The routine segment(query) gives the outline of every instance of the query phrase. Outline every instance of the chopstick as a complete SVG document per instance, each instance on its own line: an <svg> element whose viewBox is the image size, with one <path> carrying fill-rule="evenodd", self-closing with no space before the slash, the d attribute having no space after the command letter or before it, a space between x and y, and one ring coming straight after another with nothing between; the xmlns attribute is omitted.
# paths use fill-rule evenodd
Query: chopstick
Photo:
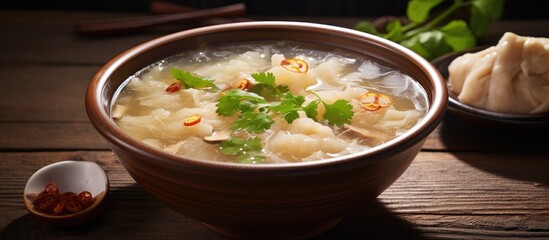
<svg viewBox="0 0 549 240"><path fill-rule="evenodd" d="M168 23L185 22L199 21L214 18L236 17L245 15L246 11L246 6L242 3L238 3L221 7L170 14L156 15L130 18L118 19L110 21L100 22L82 23L76 26L76 31L82 34L89 35L102 35L139 30L144 28Z"/></svg>

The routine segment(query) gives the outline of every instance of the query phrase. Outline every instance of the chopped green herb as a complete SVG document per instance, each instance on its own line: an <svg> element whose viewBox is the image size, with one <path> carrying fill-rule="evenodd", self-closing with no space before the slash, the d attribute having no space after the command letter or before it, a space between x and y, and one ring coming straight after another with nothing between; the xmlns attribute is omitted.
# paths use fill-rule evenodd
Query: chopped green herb
<svg viewBox="0 0 549 240"><path fill-rule="evenodd" d="M302 105L305 101L305 98L302 96L295 96L289 92L288 92L283 95L283 100L280 104L272 106L270 109L273 111L278 113L282 115L282 116L287 122L291 124L295 119L299 118L299 114L298 112L299 110L303 110Z"/></svg>
<svg viewBox="0 0 549 240"><path fill-rule="evenodd" d="M252 112L244 112L236 119L231 128L234 131L239 130L243 130L247 132L254 133L260 133L270 128L274 121L270 115L266 113L256 112L250 111Z"/></svg>
<svg viewBox="0 0 549 240"><path fill-rule="evenodd" d="M220 97L216 106L217 108L216 113L223 116L231 116L240 111L242 112L251 111L255 110L260 103L267 103L267 101L262 97L254 93L250 92L243 91L239 89L232 89L227 91Z"/></svg>
<svg viewBox="0 0 549 240"><path fill-rule="evenodd" d="M171 71L171 76L181 82L185 88L192 88L199 89L210 88L216 90L220 89L214 84L215 83L211 80L207 80L197 76L195 76L189 72L183 70L178 68L172 68Z"/></svg>
<svg viewBox="0 0 549 240"><path fill-rule="evenodd" d="M257 83L249 90L265 98L268 101L277 101L281 98L283 94L289 91L288 87L284 85L275 85L275 77L273 73L269 72L267 73L262 72L260 73L256 73L251 75Z"/></svg>
<svg viewBox="0 0 549 240"><path fill-rule="evenodd" d="M250 133L261 133L271 128L274 123L273 114L278 114L284 118L290 124L295 120L299 118L299 111L304 111L306 116L316 121L318 113L317 108L320 103L324 104L325 110L323 118L331 126L335 125L340 126L344 124L349 123L354 113L351 104L346 100L340 99L331 104L325 102L316 93L312 92L318 99L316 99L304 106L305 100L305 96L296 96L289 92L286 86L274 86L275 79L273 73L259 73L251 75L259 83L255 85L257 92L247 92L240 89L233 89L223 92L216 105L218 114L224 116L232 116L238 113L240 114L231 126L231 130L236 131L244 131ZM221 152L227 155L237 155L237 160L242 163L258 163L262 162L264 158L261 154L261 142L259 136L246 140L235 138L222 142L220 146ZM273 98L277 100L268 100L268 98ZM275 95L269 94L275 91Z"/></svg>
<svg viewBox="0 0 549 240"><path fill-rule="evenodd" d="M251 74L255 81L259 83L262 83L269 86L275 87L275 77L273 73L269 72L265 73L266 72L259 72L261 73L257 73Z"/></svg>
<svg viewBox="0 0 549 240"><path fill-rule="evenodd" d="M254 164L263 162L264 158L262 154L262 146L261 141L259 137L254 137L246 139L231 137L230 139L223 141L220 145L220 149L222 153L228 155L237 156L237 161L241 163L250 163Z"/></svg>
<svg viewBox="0 0 549 240"><path fill-rule="evenodd" d="M312 101L303 108L304 112L305 112L307 117L313 119L314 121L318 121L318 106L321 101L322 100L319 99Z"/></svg>
<svg viewBox="0 0 549 240"><path fill-rule="evenodd" d="M318 95L314 92L312 92L325 107L325 111L322 118L328 121L328 125L332 126L334 125L338 126L342 126L347 123L350 123L351 118L354 114L352 106L347 100L341 99L336 100L333 104L329 104L326 102ZM317 115L317 112L311 112L311 114ZM319 104L316 102L312 107Z"/></svg>
<svg viewBox="0 0 549 240"><path fill-rule="evenodd" d="M352 109L352 105L346 100L340 99L331 104L328 104L322 100L322 102L325 107L325 111L322 117L327 120L329 125L333 125L342 126L347 123L350 123L350 120L354 114Z"/></svg>

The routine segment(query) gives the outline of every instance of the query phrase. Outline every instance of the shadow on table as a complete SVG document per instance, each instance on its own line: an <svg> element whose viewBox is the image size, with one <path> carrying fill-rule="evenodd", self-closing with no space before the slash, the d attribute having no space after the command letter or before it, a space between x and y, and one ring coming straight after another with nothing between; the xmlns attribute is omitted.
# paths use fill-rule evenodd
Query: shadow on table
<svg viewBox="0 0 549 240"><path fill-rule="evenodd" d="M549 155L547 141L547 136L548 132L532 130L530 131L507 131L475 125L464 121L450 113L446 115L440 130L440 136L443 143L448 150L461 161L487 172L514 179L530 181L547 186L549 185L549 174L546 173L549 168Z"/></svg>
<svg viewBox="0 0 549 240"><path fill-rule="evenodd" d="M180 239L189 237L189 239L216 240L225 239L210 231L198 222L169 209L152 197L139 186L135 184L128 186L111 189L106 207L96 218L84 224L68 228L53 228L44 224L31 215L27 214L12 222L4 228L0 235L1 240L36 239ZM398 217L377 200L365 204L355 212L346 217L332 229L314 239L318 240L327 239L363 239L367 238L382 239L420 239L420 232L408 222Z"/></svg>
<svg viewBox="0 0 549 240"><path fill-rule="evenodd" d="M449 151L490 152L548 152L547 137L549 130L545 129L526 129L518 127L514 128L512 127L500 128L488 125L479 125L463 119L448 110L443 121L439 127L440 135L441 140Z"/></svg>
<svg viewBox="0 0 549 240"><path fill-rule="evenodd" d="M421 232L409 222L397 216L384 206L385 205L376 199L362 206L358 211L347 216L337 225L328 231L314 238L314 240L335 239L408 239L406 240L422 239Z"/></svg>
<svg viewBox="0 0 549 240"><path fill-rule="evenodd" d="M99 239L180 239L185 236L191 236L197 239L219 240L224 239L207 230L203 225L176 212L167 208L136 184L120 187L111 187L105 208L97 217L90 221L76 226L64 228L56 228L48 226L29 214L23 216L7 225L0 234L0 239L5 240L36 239L88 239L92 240Z"/></svg>

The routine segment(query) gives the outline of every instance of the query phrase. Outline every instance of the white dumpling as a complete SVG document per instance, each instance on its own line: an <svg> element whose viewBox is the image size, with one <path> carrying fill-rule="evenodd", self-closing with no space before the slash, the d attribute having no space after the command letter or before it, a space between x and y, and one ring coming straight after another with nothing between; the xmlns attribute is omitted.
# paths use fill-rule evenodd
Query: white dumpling
<svg viewBox="0 0 549 240"><path fill-rule="evenodd" d="M215 64L204 65L204 66L197 69L193 72L201 76L208 76L208 78L215 80L215 83L221 88L225 88L234 85L239 80L243 78L249 78L250 74L263 71L270 65L270 61L259 52L254 52L250 51L242 54L235 58L228 61L222 61Z"/></svg>
<svg viewBox="0 0 549 240"><path fill-rule="evenodd" d="M344 151L349 144L343 140L336 137L333 132L332 129L317 122L309 118L303 117L295 120L290 125L283 120L277 121L276 129L272 129L277 132L277 133L266 141L266 148L270 151L278 155L291 161L291 158L303 158L319 152L323 154L332 154Z"/></svg>
<svg viewBox="0 0 549 240"><path fill-rule="evenodd" d="M331 58L326 61L319 64L314 69L315 72L318 78L325 83L327 83L336 86L344 85L344 83L341 79L340 75L342 74L342 71L345 66L344 64L333 58Z"/></svg>
<svg viewBox="0 0 549 240"><path fill-rule="evenodd" d="M537 113L549 111L549 38L522 37L512 33L505 33L496 46L474 54L466 54L454 60L449 67L449 83L452 92L458 94L458 99L467 104L493 111L509 113Z"/></svg>
<svg viewBox="0 0 549 240"><path fill-rule="evenodd" d="M491 77L493 63L495 62L497 56L496 47L491 47L489 48L474 54L466 54L462 57L456 59L450 64L449 69L450 73L449 83L452 91L459 94L458 99L467 104L481 108L486 105L489 87L488 87ZM465 71L462 69L470 69L469 71Z"/></svg>
<svg viewBox="0 0 549 240"><path fill-rule="evenodd" d="M316 74L312 71L308 71L305 73L301 73L290 71L280 66L280 61L284 60L284 58L280 58L281 55L278 54L274 54L271 59L272 59L272 68L267 71L270 72L275 76L275 81L276 85L286 85L289 89L292 94L297 95L303 95L307 88L317 83Z"/></svg>
<svg viewBox="0 0 549 240"><path fill-rule="evenodd" d="M306 157L318 152L321 152L334 154L345 150L348 144L343 140L336 138L311 136L303 134L293 134L281 131L277 133L272 137L271 137L266 145L267 149L275 154L282 155L283 159L285 154L289 158L297 158L297 159Z"/></svg>

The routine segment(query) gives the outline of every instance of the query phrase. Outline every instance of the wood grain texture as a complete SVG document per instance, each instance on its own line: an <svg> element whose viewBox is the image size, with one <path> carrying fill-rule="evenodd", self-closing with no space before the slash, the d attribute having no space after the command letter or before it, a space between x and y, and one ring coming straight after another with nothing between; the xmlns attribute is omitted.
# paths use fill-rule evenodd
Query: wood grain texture
<svg viewBox="0 0 549 240"><path fill-rule="evenodd" d="M421 152L401 178L374 201L368 202L345 218L339 225L314 239L363 239L368 237L379 239L481 239L524 238L541 239L549 237L549 190L549 177L546 173L549 165L545 154L496 154ZM60 238L77 239L221 239L197 222L166 208L134 182L110 151L67 151L63 152L1 153L0 180L4 183L0 191L0 211L4 214L0 219L1 239L56 239ZM27 213L22 200L22 192L26 179L43 165L67 159L97 162L106 171L111 183L111 190L106 209L93 221L76 228L66 229L54 229L42 224Z"/></svg>
<svg viewBox="0 0 549 240"><path fill-rule="evenodd" d="M84 106L84 94L89 80L104 63L132 46L165 34L192 27L187 25L171 25L149 29L138 34L96 38L81 37L73 32L74 25L80 22L140 15L135 13L48 11L22 11L2 9L0 13L0 27L2 34L0 43L0 154L0 239L199 239L203 240L222 239L197 222L167 208L136 184L109 149L108 145L88 121ZM349 215L339 225L314 239L549 239L549 151L545 140L548 132L510 132L471 125L448 113L440 126L428 137L422 151L401 178L374 201L368 202ZM42 224L27 213L22 200L22 192L27 179L37 170L47 164L68 159L97 162L106 170L111 182L111 190L106 209L92 222L75 228L55 229ZM531 20L526 23L508 20L498 22L489 29L485 41L494 43L504 31L512 31L518 34L549 37L549 20ZM293 20L324 23L351 28L360 18L315 17L257 16L261 20Z"/></svg>

